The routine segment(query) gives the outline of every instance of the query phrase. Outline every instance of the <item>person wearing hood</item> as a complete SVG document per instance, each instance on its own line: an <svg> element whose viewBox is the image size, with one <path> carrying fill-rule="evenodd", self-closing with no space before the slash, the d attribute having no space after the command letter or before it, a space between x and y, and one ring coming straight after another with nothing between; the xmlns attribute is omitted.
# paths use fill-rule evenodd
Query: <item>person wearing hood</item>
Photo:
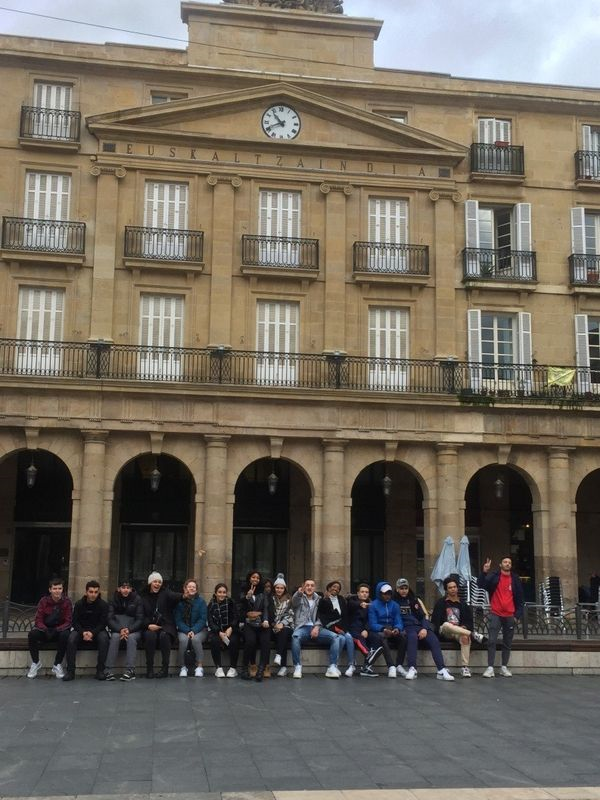
<svg viewBox="0 0 600 800"><path fill-rule="evenodd" d="M195 658L194 677L204 677L203 664L203 646L209 634L206 627L207 615L207 606L205 601L198 593L198 584L195 578L187 578L183 585L183 599L175 606L174 617L178 634L180 669L179 677L188 677L188 669L185 662L185 654L190 646L193 650Z"/></svg>
<svg viewBox="0 0 600 800"><path fill-rule="evenodd" d="M287 673L287 656L294 625L294 616L291 599L283 573L279 573L273 584L273 615L272 636L274 640L276 653L274 657L274 663L278 668L277 677L285 677Z"/></svg>
<svg viewBox="0 0 600 800"><path fill-rule="evenodd" d="M105 667L109 641L108 634L106 630L108 614L108 603L101 598L99 581L91 580L86 583L84 596L76 602L73 609L72 624L72 629L68 640L66 654L67 669L62 681L72 681L75 677L76 655L78 647L81 643L96 643L98 651L96 670L96 680L105 680Z"/></svg>
<svg viewBox="0 0 600 800"><path fill-rule="evenodd" d="M106 680L111 681L116 679L113 671L121 641L126 644L126 669L120 678L121 682L135 680L135 665L137 648L143 626L144 612L142 601L128 579L121 579L109 605L108 614L108 626L110 633L110 640L106 664L107 669Z"/></svg>
<svg viewBox="0 0 600 800"><path fill-rule="evenodd" d="M411 680L417 679L417 671L416 667L418 643L422 642L430 650L437 669L437 679L447 681L454 681L454 677L450 674L445 665L439 641L436 636L429 621L426 617L422 604L410 589L408 579L400 578L397 582L398 603L407 635L408 670L404 679Z"/></svg>
<svg viewBox="0 0 600 800"><path fill-rule="evenodd" d="M169 673L170 650L176 639L176 629L173 614L175 606L182 600L182 594L175 592L164 586L161 574L155 571L148 576L147 588L142 594L142 600L144 611L144 642L146 654L146 678L167 678ZM160 672L154 674L154 659L157 645L161 651L162 665Z"/></svg>
<svg viewBox="0 0 600 800"><path fill-rule="evenodd" d="M376 586L376 598L369 604L368 613L369 630L372 640L372 647L382 647L388 671L388 677L395 679L398 675L391 649L392 642L400 649L404 634L404 625L398 604L392 598L393 591L390 584L385 581L381 581Z"/></svg>

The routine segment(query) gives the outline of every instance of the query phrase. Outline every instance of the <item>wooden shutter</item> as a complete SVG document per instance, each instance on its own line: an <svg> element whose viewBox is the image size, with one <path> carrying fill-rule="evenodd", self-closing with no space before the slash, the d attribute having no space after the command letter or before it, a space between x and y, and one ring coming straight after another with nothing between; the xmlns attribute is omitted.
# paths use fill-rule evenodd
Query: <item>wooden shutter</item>
<svg viewBox="0 0 600 800"><path fill-rule="evenodd" d="M373 307L369 309L369 358L396 359L408 359L408 313L402 309L384 308Z"/></svg>
<svg viewBox="0 0 600 800"><path fill-rule="evenodd" d="M288 303L265 301L259 301L257 305L257 352L272 352L294 354L298 352L298 327L299 307L297 303Z"/></svg>
<svg viewBox="0 0 600 800"><path fill-rule="evenodd" d="M406 244L408 240L408 204L406 200L387 198L370 198L369 203L369 241L378 243L399 244Z"/></svg>
<svg viewBox="0 0 600 800"><path fill-rule="evenodd" d="M301 194L297 192L284 192L265 190L261 190L259 194L259 235L268 237L273 236L292 238L299 238L301 227Z"/></svg>
<svg viewBox="0 0 600 800"><path fill-rule="evenodd" d="M495 120L492 118L479 118L478 125L478 142L484 144L493 144L495 140Z"/></svg>
<svg viewBox="0 0 600 800"><path fill-rule="evenodd" d="M144 226L172 230L186 229L188 213L188 184L181 184L147 181L146 186L145 215Z"/></svg>
<svg viewBox="0 0 600 800"><path fill-rule="evenodd" d="M167 347L176 348L182 346L183 336L183 297L179 296L146 295L140 297L140 345L148 347Z"/></svg>
<svg viewBox="0 0 600 800"><path fill-rule="evenodd" d="M21 339L51 341L63 341L64 290L27 287L20 287L19 295L18 330L17 336Z"/></svg>
<svg viewBox="0 0 600 800"><path fill-rule="evenodd" d="M521 251L532 251L531 217L531 203L519 203L514 206L515 249Z"/></svg>
<svg viewBox="0 0 600 800"><path fill-rule="evenodd" d="M477 200L467 200L465 203L465 226L466 248L479 248L480 244L479 229L479 205Z"/></svg>
<svg viewBox="0 0 600 800"><path fill-rule="evenodd" d="M532 360L532 347L531 314L528 312L519 312L517 316L518 330L518 363L523 366L516 372L516 376L518 388L522 389L527 395L531 393L533 379Z"/></svg>
<svg viewBox="0 0 600 800"><path fill-rule="evenodd" d="M70 110L72 101L72 86L67 84L56 84L36 81L34 84L33 101L32 105L37 108L42 108L60 110Z"/></svg>
<svg viewBox="0 0 600 800"><path fill-rule="evenodd" d="M585 314L576 314L574 318L575 324L576 359L577 371L577 383L578 391L583 393L591 390L590 360L589 353L588 322L588 316Z"/></svg>
<svg viewBox="0 0 600 800"><path fill-rule="evenodd" d="M585 209L580 207L573 207L571 210L571 222L572 254L586 254L585 219Z"/></svg>
<svg viewBox="0 0 600 800"><path fill-rule="evenodd" d="M470 309L467 313L468 331L467 335L468 353L468 361L477 364L469 369L470 379L470 384L473 391L479 391L482 383L482 370L480 366L482 356L481 337L481 310L477 309Z"/></svg>
<svg viewBox="0 0 600 800"><path fill-rule="evenodd" d="M70 193L70 176L62 174L27 172L26 177L24 217L32 219L61 220L67 220L69 215Z"/></svg>
<svg viewBox="0 0 600 800"><path fill-rule="evenodd" d="M506 142L510 144L511 140L511 121L504 119L495 119L495 141Z"/></svg>
<svg viewBox="0 0 600 800"><path fill-rule="evenodd" d="M584 151L593 151L592 140L592 130L590 125L582 125L582 143Z"/></svg>

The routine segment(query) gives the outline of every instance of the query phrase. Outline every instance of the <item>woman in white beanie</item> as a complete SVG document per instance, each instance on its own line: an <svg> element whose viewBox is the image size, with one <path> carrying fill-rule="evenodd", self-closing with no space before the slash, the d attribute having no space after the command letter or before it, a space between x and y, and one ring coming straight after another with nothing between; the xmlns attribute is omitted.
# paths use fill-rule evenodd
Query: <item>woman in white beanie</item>
<svg viewBox="0 0 600 800"><path fill-rule="evenodd" d="M147 589L142 592L141 596L144 609L145 627L143 636L146 655L146 678L168 678L171 647L177 638L177 633L173 613L175 606L182 600L182 594L174 592L163 585L163 579L160 573L154 571L148 576ZM161 672L154 674L154 658L157 645L161 652L162 663Z"/></svg>
<svg viewBox="0 0 600 800"><path fill-rule="evenodd" d="M275 643L276 653L274 660L275 665L279 667L277 674L280 677L285 677L287 673L287 655L293 630L294 620L294 615L291 603L291 598L283 574L279 572L273 584L274 619L272 629L272 635Z"/></svg>

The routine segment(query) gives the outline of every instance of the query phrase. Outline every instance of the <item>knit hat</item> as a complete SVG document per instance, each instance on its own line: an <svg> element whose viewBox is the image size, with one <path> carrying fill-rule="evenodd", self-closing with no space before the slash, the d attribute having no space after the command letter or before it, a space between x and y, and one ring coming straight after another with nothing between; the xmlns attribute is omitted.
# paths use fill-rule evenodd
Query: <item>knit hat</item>
<svg viewBox="0 0 600 800"><path fill-rule="evenodd" d="M409 583L407 579L403 578L399 578L396 583L396 588L407 587L409 587Z"/></svg>
<svg viewBox="0 0 600 800"><path fill-rule="evenodd" d="M163 580L162 576L159 572L155 571L154 571L149 574L147 581L148 585L155 581L160 581L162 584Z"/></svg>
<svg viewBox="0 0 600 800"><path fill-rule="evenodd" d="M273 583L273 587L280 585L285 587L287 589L287 585L283 573L278 573Z"/></svg>

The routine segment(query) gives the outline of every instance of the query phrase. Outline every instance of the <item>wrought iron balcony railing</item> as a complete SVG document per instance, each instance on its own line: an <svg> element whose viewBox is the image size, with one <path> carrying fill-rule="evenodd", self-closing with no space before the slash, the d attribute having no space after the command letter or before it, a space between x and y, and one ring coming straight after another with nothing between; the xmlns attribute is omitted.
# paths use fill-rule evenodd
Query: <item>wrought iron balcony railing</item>
<svg viewBox="0 0 600 800"><path fill-rule="evenodd" d="M569 256L570 278L571 284L581 285L600 286L600 255L574 254Z"/></svg>
<svg viewBox="0 0 600 800"><path fill-rule="evenodd" d="M356 241L353 246L353 271L358 272L365 272L397 274L429 275L429 249L427 245L395 244Z"/></svg>
<svg viewBox="0 0 600 800"><path fill-rule="evenodd" d="M452 359L430 360L373 358L335 354L320 355L228 350L224 348L208 349L151 347L94 342L79 343L10 339L0 339L0 376L26 376L31 377L173 382L198 386L213 384L301 389L383 392L396 394L456 396L463 403L485 406L498 402L547 403L568 407L600 403L600 367L573 367L458 361Z"/></svg>
<svg viewBox="0 0 600 800"><path fill-rule="evenodd" d="M524 146L515 146L505 143L486 144L482 143L473 143L471 147L471 172L495 173L509 175L524 175Z"/></svg>
<svg viewBox="0 0 600 800"><path fill-rule="evenodd" d="M496 249L474 248L464 248L463 253L463 280L486 280L500 282L528 282L537 280L536 265L536 254L532 251L520 251L504 248Z"/></svg>
<svg viewBox="0 0 600 800"><path fill-rule="evenodd" d="M600 152L594 151L586 151L582 150L575 153L575 162L576 178L579 180L600 180Z"/></svg>
<svg viewBox="0 0 600 800"><path fill-rule="evenodd" d="M246 266L268 267L289 269L318 270L319 264L319 240L313 239L282 237L272 237L253 235L242 235L242 264Z"/></svg>
<svg viewBox="0 0 600 800"><path fill-rule="evenodd" d="M203 259L203 231L198 231L145 227L125 226L124 254L125 258L134 258L152 260L190 262L201 263Z"/></svg>
<svg viewBox="0 0 600 800"><path fill-rule="evenodd" d="M85 255L85 238L86 228L85 223L55 220L47 220L7 217L3 217L2 224L2 248L10 250L55 253L71 255Z"/></svg>
<svg viewBox="0 0 600 800"><path fill-rule="evenodd" d="M23 105L21 109L20 132L21 138L42 139L70 142L80 142L80 123L81 115L79 111L75 111L27 106Z"/></svg>

